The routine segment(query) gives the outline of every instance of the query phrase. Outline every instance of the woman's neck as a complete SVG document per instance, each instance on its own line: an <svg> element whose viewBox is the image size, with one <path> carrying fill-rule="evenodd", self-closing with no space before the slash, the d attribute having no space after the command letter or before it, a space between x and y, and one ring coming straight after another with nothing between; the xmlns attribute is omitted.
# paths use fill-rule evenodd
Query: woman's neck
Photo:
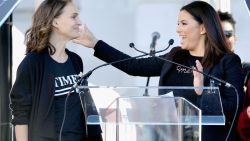
<svg viewBox="0 0 250 141"><path fill-rule="evenodd" d="M205 53L205 42L201 41L200 41L193 50L189 50L189 52L192 56L203 57Z"/></svg>
<svg viewBox="0 0 250 141"><path fill-rule="evenodd" d="M51 36L51 37L49 41L52 47L53 46L55 49L55 53L50 56L55 60L60 63L63 63L67 61L68 57L68 56L65 50L66 48L66 43L68 43L64 40L62 40L56 37Z"/></svg>
<svg viewBox="0 0 250 141"><path fill-rule="evenodd" d="M201 50L196 50L194 51L189 51L190 55L199 57L203 57L204 55L204 49L203 51Z"/></svg>

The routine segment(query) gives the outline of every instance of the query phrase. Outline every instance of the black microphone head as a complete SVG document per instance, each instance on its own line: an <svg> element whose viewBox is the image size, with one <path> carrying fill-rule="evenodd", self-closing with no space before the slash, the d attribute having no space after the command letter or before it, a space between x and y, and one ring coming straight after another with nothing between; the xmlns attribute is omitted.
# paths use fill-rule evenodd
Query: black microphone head
<svg viewBox="0 0 250 141"><path fill-rule="evenodd" d="M156 37L156 39L159 39L160 38L160 34L157 32L153 32L152 35L152 37Z"/></svg>
<svg viewBox="0 0 250 141"><path fill-rule="evenodd" d="M172 45L174 42L173 38L172 40L171 38L168 43L170 44L168 45Z"/></svg>
<svg viewBox="0 0 250 141"><path fill-rule="evenodd" d="M134 46L134 43L130 42L132 43L129 43L129 46L132 48L134 48L135 44Z"/></svg>

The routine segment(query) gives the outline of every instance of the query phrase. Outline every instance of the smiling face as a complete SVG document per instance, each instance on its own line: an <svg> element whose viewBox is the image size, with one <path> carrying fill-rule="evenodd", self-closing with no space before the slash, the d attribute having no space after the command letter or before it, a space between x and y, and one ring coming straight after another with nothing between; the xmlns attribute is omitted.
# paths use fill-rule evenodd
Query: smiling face
<svg viewBox="0 0 250 141"><path fill-rule="evenodd" d="M206 32L204 26L195 20L194 17L185 10L181 10L178 17L178 21L177 28L176 30L179 35L180 39L180 44L182 49L185 49L190 51L191 52L196 52L198 51L201 56L203 51L204 54L205 38L205 34Z"/></svg>
<svg viewBox="0 0 250 141"><path fill-rule="evenodd" d="M77 7L71 2L69 2L63 9L61 14L58 17L53 20L53 24L54 30L52 30L58 34L56 35L59 35L67 40L71 40L76 38L80 36L80 30L81 22L79 18L79 15Z"/></svg>

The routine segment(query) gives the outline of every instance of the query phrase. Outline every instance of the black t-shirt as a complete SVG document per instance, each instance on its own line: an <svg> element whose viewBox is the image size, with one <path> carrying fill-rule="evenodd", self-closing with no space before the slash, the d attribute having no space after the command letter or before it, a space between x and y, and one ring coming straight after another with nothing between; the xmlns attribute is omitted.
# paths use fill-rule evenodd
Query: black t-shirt
<svg viewBox="0 0 250 141"><path fill-rule="evenodd" d="M67 95L71 87L75 84L77 74L69 57L65 63L59 63L54 60L49 56L47 57L50 57L50 63L49 63L51 70L52 68L54 73L55 79L55 98L54 96L55 121L56 129L58 134L58 136L60 131L62 124L64 114L65 102ZM83 112L79 96L79 94L74 90L68 97L66 108L66 116L63 127L62 136L62 141L83 141L86 133L85 128L85 121Z"/></svg>

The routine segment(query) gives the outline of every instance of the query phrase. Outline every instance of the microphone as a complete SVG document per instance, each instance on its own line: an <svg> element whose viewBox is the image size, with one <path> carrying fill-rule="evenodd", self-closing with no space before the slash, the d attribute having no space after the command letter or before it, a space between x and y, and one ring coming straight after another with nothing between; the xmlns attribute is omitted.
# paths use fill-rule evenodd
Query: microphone
<svg viewBox="0 0 250 141"><path fill-rule="evenodd" d="M158 52L163 52L167 50L172 44L173 46L174 40L172 39L171 38L168 42L168 46L164 49L156 52L160 53Z"/></svg>
<svg viewBox="0 0 250 141"><path fill-rule="evenodd" d="M161 38L160 37L160 34L157 32L153 32L152 35L152 41L150 45L150 55L153 56L155 55L155 48L157 39Z"/></svg>
<svg viewBox="0 0 250 141"><path fill-rule="evenodd" d="M224 84L227 88L233 88L236 94L236 107L235 111L231 124L230 128L227 135L225 139L225 141L227 141L229 137L231 132L232 132L233 126L235 122L236 118L239 108L239 97L238 92L235 86L231 84L230 83L216 77L200 71L194 68L184 65L181 64L164 58L149 54L145 52L141 51L134 47L136 46L133 43L133 47L135 50L145 54L146 56L146 54L157 58L170 63L173 64L189 69L193 71L197 71L197 72L202 74L207 77L220 83L218 85ZM169 46L167 47L168 49L171 43L173 44L174 40L172 39L171 39L169 41ZM164 50L166 50L165 48Z"/></svg>
<svg viewBox="0 0 250 141"><path fill-rule="evenodd" d="M158 53L166 51L172 44L173 46L174 41L175 40L171 39L168 41L168 45L165 49L157 51L154 53ZM131 42L129 45L130 47L143 54L146 54L151 55L149 53L145 53L144 51L139 50L136 48L135 47L134 43Z"/></svg>

